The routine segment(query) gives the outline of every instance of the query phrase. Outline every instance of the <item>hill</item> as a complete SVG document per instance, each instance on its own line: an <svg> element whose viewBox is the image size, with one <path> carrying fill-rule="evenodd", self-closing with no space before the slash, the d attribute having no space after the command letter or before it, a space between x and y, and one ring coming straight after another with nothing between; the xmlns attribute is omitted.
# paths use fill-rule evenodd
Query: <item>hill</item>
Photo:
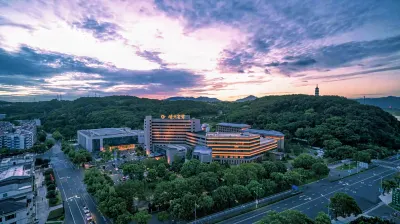
<svg viewBox="0 0 400 224"><path fill-rule="evenodd" d="M143 120L146 115L160 116L160 114L171 114L180 113L187 114L193 117L200 118L202 122L213 124L219 122L236 122L251 124L254 128L267 129L272 129L284 132L288 141L295 137L307 140L311 145L323 147L327 149L326 155L336 159L340 159L352 157L356 151L364 151L374 158L389 155L393 150L400 148L400 122L390 114L375 106L362 105L355 101L341 97L331 96L287 95L283 96L268 96L245 102L221 102L211 103L188 100L184 103L177 101L147 99L128 96L116 96L96 98L85 97L72 101L60 101L54 100L45 102L29 103L11 103L4 107L0 107L0 113L6 113L9 119L18 119L41 118L45 130L51 132L58 130L67 138L76 138L76 130L83 129L113 127L129 127L135 129L143 129Z"/></svg>
<svg viewBox="0 0 400 224"><path fill-rule="evenodd" d="M234 102L242 102L251 101L257 99L257 97L252 95L250 95L244 98L238 99Z"/></svg>
<svg viewBox="0 0 400 224"><path fill-rule="evenodd" d="M202 97L201 96L196 98L194 97L171 97L164 100L173 101L181 101L183 100L188 101L192 101L209 102L220 102L220 100L216 98Z"/></svg>
<svg viewBox="0 0 400 224"><path fill-rule="evenodd" d="M400 97L390 96L386 97L376 98L365 98L365 104L370 105L377 106L383 109L391 109L389 108L396 109L400 109ZM362 104L364 104L364 99L362 98L358 99L356 99L356 101Z"/></svg>

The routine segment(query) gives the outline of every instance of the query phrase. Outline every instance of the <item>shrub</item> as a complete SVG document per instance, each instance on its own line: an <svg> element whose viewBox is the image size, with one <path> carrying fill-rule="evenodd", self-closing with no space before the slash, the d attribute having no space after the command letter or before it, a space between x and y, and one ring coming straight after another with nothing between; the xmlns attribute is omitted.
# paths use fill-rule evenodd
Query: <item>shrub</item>
<svg viewBox="0 0 400 224"><path fill-rule="evenodd" d="M47 186L47 190L50 191L55 190L56 186L53 184L51 184Z"/></svg>
<svg viewBox="0 0 400 224"><path fill-rule="evenodd" d="M54 176L54 172L53 169L48 169L43 173L46 175L48 175L53 174Z"/></svg>
<svg viewBox="0 0 400 224"><path fill-rule="evenodd" d="M55 197L53 198L49 198L49 205L52 206L56 205L58 201L59 200Z"/></svg>
<svg viewBox="0 0 400 224"><path fill-rule="evenodd" d="M47 192L46 198L55 198L56 196L56 191L55 190L51 190Z"/></svg>

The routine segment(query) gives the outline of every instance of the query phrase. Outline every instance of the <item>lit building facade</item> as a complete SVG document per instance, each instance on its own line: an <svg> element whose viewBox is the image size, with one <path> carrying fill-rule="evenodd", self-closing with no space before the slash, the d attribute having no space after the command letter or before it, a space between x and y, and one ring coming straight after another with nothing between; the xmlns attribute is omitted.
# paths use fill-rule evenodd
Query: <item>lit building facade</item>
<svg viewBox="0 0 400 224"><path fill-rule="evenodd" d="M78 140L78 144L90 152L96 152L104 150L104 147L108 146L111 148L118 148L119 150L123 150L134 149L137 144L143 144L138 140L144 140L138 136L143 135L142 130L132 130L128 128L102 128L104 129L99 129L81 130L77 131Z"/></svg>
<svg viewBox="0 0 400 224"><path fill-rule="evenodd" d="M154 118L151 116L147 116L144 120L144 130L145 146L147 154L150 154L151 150L153 150L153 146L165 146L173 144L177 144L177 145L186 143L186 133L197 132L201 130L200 119L190 119L190 115L161 115L161 118Z"/></svg>
<svg viewBox="0 0 400 224"><path fill-rule="evenodd" d="M251 126L247 124L243 124L229 123L218 123L216 126L216 132L228 132L230 133L241 132L249 128L251 128Z"/></svg>
<svg viewBox="0 0 400 224"><path fill-rule="evenodd" d="M222 163L238 164L251 162L260 158L264 155L267 151L272 150L277 148L277 142L275 139L265 138L259 137L261 136L257 134L245 133L225 133L216 132L212 133L206 133L207 142L207 146L212 149L212 158L214 161L218 161Z"/></svg>

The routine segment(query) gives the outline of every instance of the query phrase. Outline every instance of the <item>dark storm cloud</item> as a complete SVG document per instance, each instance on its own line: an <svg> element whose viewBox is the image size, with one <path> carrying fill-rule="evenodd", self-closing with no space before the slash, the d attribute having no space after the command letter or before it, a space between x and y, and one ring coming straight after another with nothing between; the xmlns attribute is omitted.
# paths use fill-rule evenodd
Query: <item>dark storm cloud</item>
<svg viewBox="0 0 400 224"><path fill-rule="evenodd" d="M102 80L106 82L94 84L101 89L105 87L109 87L122 84L131 85L152 85L158 89L165 88L175 92L181 88L194 87L202 82L202 76L194 74L188 71L183 70L165 69L167 68L146 71L130 70L117 68L113 66L88 57L77 57L69 55L51 52L44 52L27 47L23 47L17 52L8 52L0 48L0 66L0 77L5 77L0 79L0 85L25 85L30 86L42 82L45 78L49 78L55 75L61 75L64 73L76 72L90 75L95 74L101 76L96 78L90 77L87 79ZM75 79L79 80L79 76ZM95 67L90 66L95 65Z"/></svg>
<svg viewBox="0 0 400 224"><path fill-rule="evenodd" d="M220 71L225 72L233 72L244 73L244 71L250 68L255 64L254 59L254 55L251 53L245 51L235 50L237 51L225 50L221 53L221 57L219 63L218 62Z"/></svg>
<svg viewBox="0 0 400 224"><path fill-rule="evenodd" d="M119 39L122 37L118 34L118 31L122 28L117 25L117 24L106 22L101 22L95 19L91 18L85 18L83 21L79 22L75 22L74 25L79 28L82 29L92 32L93 36L97 38L98 39L105 41Z"/></svg>

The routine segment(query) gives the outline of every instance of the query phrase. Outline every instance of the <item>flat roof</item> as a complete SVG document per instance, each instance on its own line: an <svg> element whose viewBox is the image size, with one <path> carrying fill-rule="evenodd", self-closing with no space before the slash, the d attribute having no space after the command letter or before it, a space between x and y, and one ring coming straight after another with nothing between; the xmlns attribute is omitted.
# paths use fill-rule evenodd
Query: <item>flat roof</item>
<svg viewBox="0 0 400 224"><path fill-rule="evenodd" d="M204 146L196 145L193 151L193 153L197 153L211 155L212 153L212 149L208 147Z"/></svg>
<svg viewBox="0 0 400 224"><path fill-rule="evenodd" d="M13 177L17 178L24 177L30 177L29 170L25 170L23 165L19 165L21 166L16 166L8 168L8 169L1 172L0 175L0 181L2 181L9 178Z"/></svg>
<svg viewBox="0 0 400 224"><path fill-rule="evenodd" d="M119 135L123 136L130 135L138 135L140 131L141 130L132 130L129 128L104 128L100 129L96 129L80 130L78 131L88 136L93 137L114 136Z"/></svg>
<svg viewBox="0 0 400 224"><path fill-rule="evenodd" d="M284 137L284 134L278 131L272 130L267 130L251 129L247 129L243 132L246 132L256 134L264 135L269 136Z"/></svg>
<svg viewBox="0 0 400 224"><path fill-rule="evenodd" d="M243 137L255 137L259 136L258 134L248 133L240 133L234 132L230 133L226 132L209 132L205 135L208 137L234 137L238 138Z"/></svg>
<svg viewBox="0 0 400 224"><path fill-rule="evenodd" d="M223 126L231 127L240 128L250 128L251 126L247 124L243 124L231 123L219 123L216 125Z"/></svg>

